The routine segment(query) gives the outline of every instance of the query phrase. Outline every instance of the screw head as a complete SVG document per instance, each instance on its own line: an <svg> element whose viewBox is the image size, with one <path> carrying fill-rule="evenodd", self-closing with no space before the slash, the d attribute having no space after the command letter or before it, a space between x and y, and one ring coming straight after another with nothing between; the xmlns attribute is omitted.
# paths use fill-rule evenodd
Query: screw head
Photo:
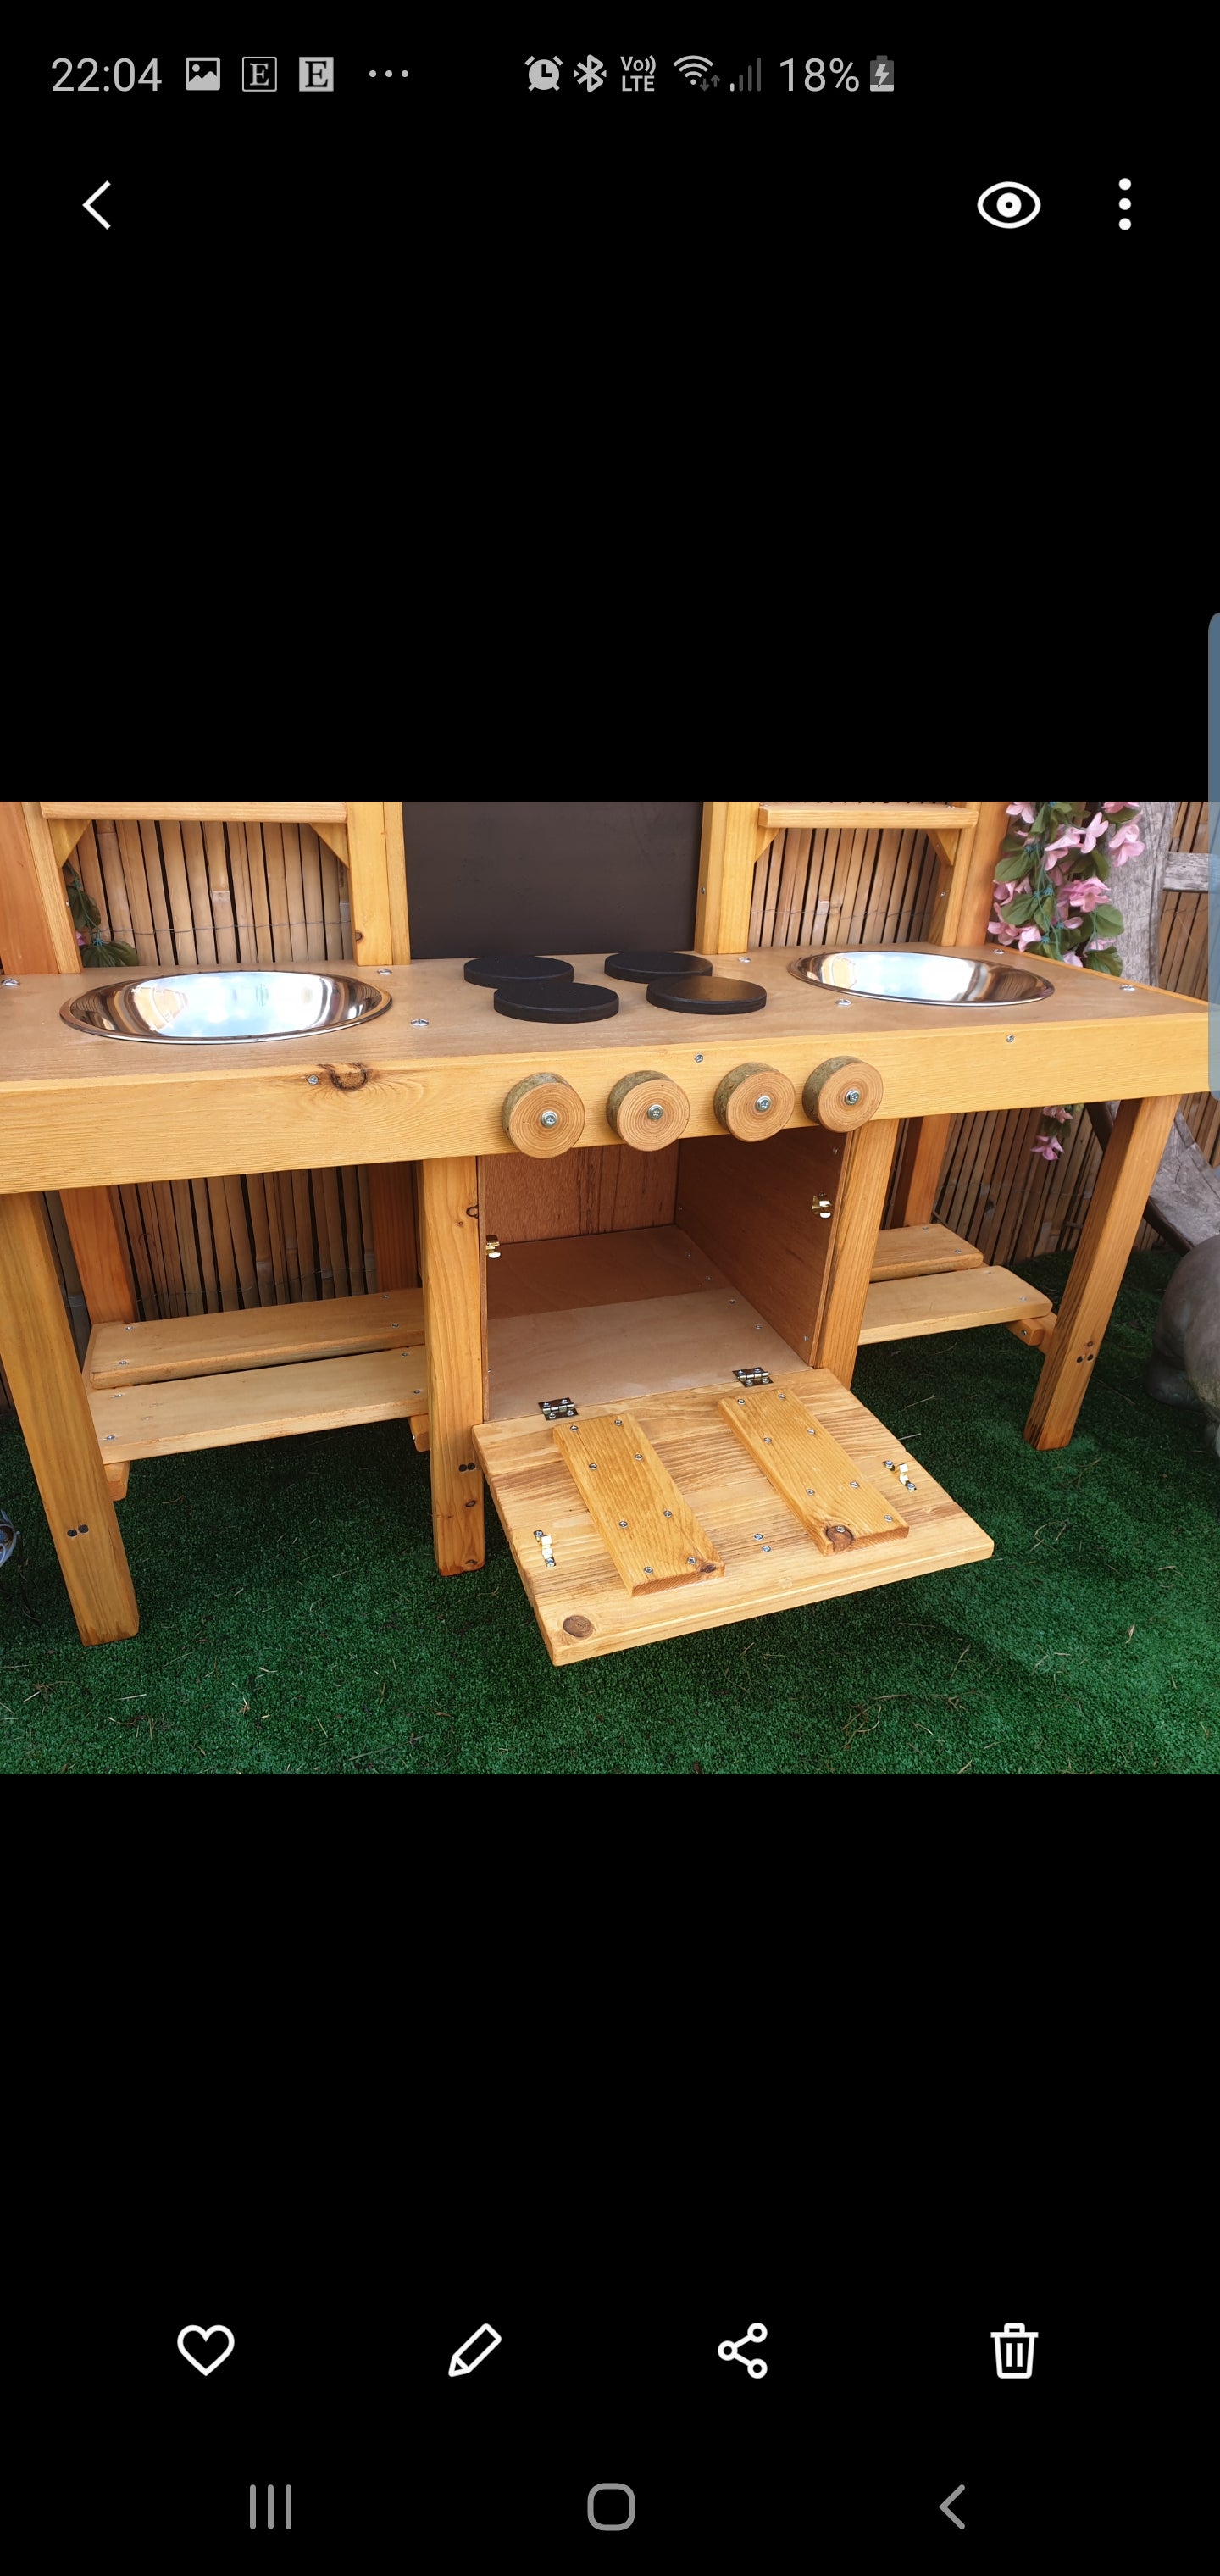
<svg viewBox="0 0 1220 2576"><path fill-rule="evenodd" d="M703 1053L696 1053L694 1060L698 1063L704 1061Z"/></svg>
<svg viewBox="0 0 1220 2576"><path fill-rule="evenodd" d="M554 1128L558 1123L558 1113L552 1110L547 1110L540 1113L539 1123L548 1128Z"/></svg>
<svg viewBox="0 0 1220 2576"><path fill-rule="evenodd" d="M846 1008L852 1006L850 999L841 999L836 1006L840 1008Z"/></svg>
<svg viewBox="0 0 1220 2576"><path fill-rule="evenodd" d="M650 1564L643 1567L643 1572L647 1575L653 1574L654 1569Z"/></svg>
<svg viewBox="0 0 1220 2576"><path fill-rule="evenodd" d="M1006 1040L1007 1043L1013 1043L1014 1039L1013 1034L1009 1033Z"/></svg>
<svg viewBox="0 0 1220 2576"><path fill-rule="evenodd" d="M769 1110L772 1105L772 1096L764 1093L755 1098L754 1108L757 1113L764 1113Z"/></svg>
<svg viewBox="0 0 1220 2576"><path fill-rule="evenodd" d="M861 1095L858 1089L850 1089L844 1093L844 1100L846 1105L858 1105Z"/></svg>
<svg viewBox="0 0 1220 2576"><path fill-rule="evenodd" d="M664 1114L663 1104L653 1104L648 1107L646 1114L650 1121L659 1120Z"/></svg>
<svg viewBox="0 0 1220 2576"><path fill-rule="evenodd" d="M314 1075L306 1078L309 1085L314 1086L318 1085L320 1077Z"/></svg>
<svg viewBox="0 0 1220 2576"><path fill-rule="evenodd" d="M760 1532L754 1534L756 1541L761 1542L764 1535Z"/></svg>

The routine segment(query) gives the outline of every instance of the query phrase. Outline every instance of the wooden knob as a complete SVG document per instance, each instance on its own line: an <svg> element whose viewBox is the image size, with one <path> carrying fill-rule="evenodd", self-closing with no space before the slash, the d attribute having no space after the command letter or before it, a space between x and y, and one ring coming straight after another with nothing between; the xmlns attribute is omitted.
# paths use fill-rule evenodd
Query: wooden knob
<svg viewBox="0 0 1220 2576"><path fill-rule="evenodd" d="M505 1097L501 1112L503 1129L517 1149L535 1157L551 1157L567 1151L578 1142L585 1124L584 1103L563 1077L547 1072L531 1074L517 1083Z"/></svg>
<svg viewBox="0 0 1220 2576"><path fill-rule="evenodd" d="M827 1060L811 1073L803 1089L803 1105L808 1116L824 1127L839 1133L856 1129L876 1113L883 1099L883 1082L876 1069L860 1059L844 1056Z"/></svg>
<svg viewBox="0 0 1220 2576"><path fill-rule="evenodd" d="M772 1067L751 1063L735 1067L722 1078L715 1095L714 1106L717 1117L730 1134L745 1142L771 1136L785 1125L795 1106L795 1086L789 1077Z"/></svg>
<svg viewBox="0 0 1220 2576"><path fill-rule="evenodd" d="M607 1100L607 1119L622 1142L641 1150L654 1151L672 1142L684 1132L690 1117L690 1103L678 1084L666 1075L646 1070L628 1073L615 1084Z"/></svg>

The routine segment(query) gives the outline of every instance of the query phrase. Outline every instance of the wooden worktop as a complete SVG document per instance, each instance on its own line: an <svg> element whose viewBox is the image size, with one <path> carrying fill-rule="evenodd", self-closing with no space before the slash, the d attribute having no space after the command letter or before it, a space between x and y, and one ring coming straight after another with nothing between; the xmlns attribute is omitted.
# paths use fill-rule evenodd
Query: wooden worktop
<svg viewBox="0 0 1220 2576"><path fill-rule="evenodd" d="M634 1065L672 1075L691 1099L690 1136L721 1133L712 1105L719 1077L739 1062L763 1062L789 1074L798 1088L793 1125L809 1124L798 1104L806 1075L829 1055L860 1054L882 1074L885 1117L1197 1092L1207 1087L1207 1003L1039 959L1027 961L1056 987L1048 1000L1011 1006L945 1006L839 996L790 977L791 948L716 959L716 972L766 986L766 1010L729 1018L668 1013L647 1002L643 985L615 984L621 1006L615 1019L571 1026L511 1020L495 1012L491 990L466 984L460 960L426 960L365 977L391 992L393 1009L369 1024L320 1036L239 1042L122 1042L75 1029L59 1017L63 1002L116 973L27 977L0 989L0 1192L512 1150L499 1120L503 1094L529 1069L559 1072L580 1091L587 1113L583 1144L614 1143L604 1104L612 1084ZM571 958L577 980L605 984L604 954ZM368 1074L362 1088L337 1090L329 1069L356 1063ZM998 953L986 946L960 952L983 960Z"/></svg>

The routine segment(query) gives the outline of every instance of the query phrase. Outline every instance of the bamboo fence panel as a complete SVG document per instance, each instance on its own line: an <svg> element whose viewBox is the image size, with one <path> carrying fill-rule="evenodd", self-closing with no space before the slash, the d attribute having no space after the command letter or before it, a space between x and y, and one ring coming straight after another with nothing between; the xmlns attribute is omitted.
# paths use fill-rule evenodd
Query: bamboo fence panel
<svg viewBox="0 0 1220 2576"><path fill-rule="evenodd" d="M940 861L924 833L880 828L867 831L791 830L778 834L756 863L749 936L750 947L917 943L932 937ZM1075 1249L1100 1163L1100 1150L1084 1115L1064 1130L1032 1109L1006 1113L962 1113L953 1122L935 1210L936 1218L974 1243L991 1263L1002 1264L1057 1248ZM1207 893L1167 888L1162 900L1159 980L1166 988L1201 996L1207 992ZM1220 1165L1220 1104L1204 1093L1183 1103L1183 1114L1210 1161ZM1175 819L1174 846L1184 852L1207 852L1207 805L1183 802ZM1065 1149L1052 1165L1033 1150L1042 1132L1059 1133ZM1161 1240L1146 1224L1135 1239L1138 1250ZM905 1127L901 1130L890 1201L895 1191Z"/></svg>

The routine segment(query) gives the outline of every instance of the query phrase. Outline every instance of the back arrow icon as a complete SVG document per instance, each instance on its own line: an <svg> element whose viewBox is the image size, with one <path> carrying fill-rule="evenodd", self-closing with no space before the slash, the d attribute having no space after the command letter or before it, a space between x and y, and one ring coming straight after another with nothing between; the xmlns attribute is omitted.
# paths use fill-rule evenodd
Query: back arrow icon
<svg viewBox="0 0 1220 2576"><path fill-rule="evenodd" d="M965 2528L964 2522L954 2513L950 2509L955 2500L965 2492L964 2482L951 2492L950 2496L940 2504L939 2508L955 2526L961 2530Z"/></svg>
<svg viewBox="0 0 1220 2576"><path fill-rule="evenodd" d="M83 202L84 209L105 229L111 228L106 218L102 217L96 208L96 199L109 188L111 183L103 182L96 188L91 197Z"/></svg>

